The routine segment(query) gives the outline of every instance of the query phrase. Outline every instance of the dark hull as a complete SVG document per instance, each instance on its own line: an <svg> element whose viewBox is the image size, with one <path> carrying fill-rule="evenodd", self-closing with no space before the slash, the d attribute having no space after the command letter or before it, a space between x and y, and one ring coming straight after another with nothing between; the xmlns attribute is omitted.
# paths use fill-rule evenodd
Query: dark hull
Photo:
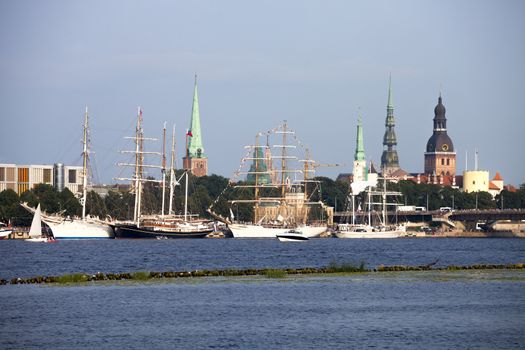
<svg viewBox="0 0 525 350"><path fill-rule="evenodd" d="M163 231L153 230L146 228L138 228L133 225L128 225L124 226L115 226L115 238L135 238L146 239L167 238L171 239L186 238L205 238L207 234L211 233L213 229L208 229L204 230L187 232L169 232Z"/></svg>

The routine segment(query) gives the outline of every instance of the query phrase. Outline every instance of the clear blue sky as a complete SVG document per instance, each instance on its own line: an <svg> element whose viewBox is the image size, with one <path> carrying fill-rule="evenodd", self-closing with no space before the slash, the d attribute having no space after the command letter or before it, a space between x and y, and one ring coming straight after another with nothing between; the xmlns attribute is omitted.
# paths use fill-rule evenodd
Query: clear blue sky
<svg viewBox="0 0 525 350"><path fill-rule="evenodd" d="M379 164L386 112L388 77L392 73L398 151L402 168L410 172L422 172L425 145L432 132L432 118L440 88L447 111L449 133L457 150L458 174L465 168L465 150L469 153L469 167L473 166L474 149L479 149L479 167L493 173L500 171L506 183L525 183L525 125L524 104L525 74L525 1L108 1L2 1L0 6L0 162L23 164L80 163L82 118L85 104L89 106L92 125L92 143L99 181L108 183L122 172L113 164L124 159L117 152L126 146L121 137L132 135L138 105L143 107L145 134L158 137L164 121L178 126L179 163L191 112L194 73L199 75L199 96L203 139L211 172L230 177L257 131L271 129L285 118L311 150L314 158L323 163L347 163L343 168L324 168L317 174L335 178L338 172L350 172L355 146L357 112L360 107L363 119L366 157Z"/></svg>

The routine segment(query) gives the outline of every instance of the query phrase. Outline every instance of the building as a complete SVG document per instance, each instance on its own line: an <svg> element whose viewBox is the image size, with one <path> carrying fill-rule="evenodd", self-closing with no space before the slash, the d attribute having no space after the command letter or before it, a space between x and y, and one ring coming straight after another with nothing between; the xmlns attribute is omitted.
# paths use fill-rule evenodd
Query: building
<svg viewBox="0 0 525 350"><path fill-rule="evenodd" d="M83 168L80 166L65 166L60 163L53 165L27 165L5 164L0 164L0 191L11 189L20 195L26 191L32 189L38 184L46 184L51 185L60 190L67 188L75 194L79 194L82 190L82 174Z"/></svg>
<svg viewBox="0 0 525 350"><path fill-rule="evenodd" d="M505 187L503 179L498 171L496 173L494 177L490 182L489 185L489 190L488 192L495 198Z"/></svg>
<svg viewBox="0 0 525 350"><path fill-rule="evenodd" d="M464 171L463 176L463 191L468 193L469 192L477 192L481 191L484 192L488 192L489 188L489 172L480 170L473 170L471 171Z"/></svg>
<svg viewBox="0 0 525 350"><path fill-rule="evenodd" d="M398 154L396 148L397 144L397 140L395 132L395 126L394 109L392 101L391 84L391 78L390 78L388 91L387 114L385 125L385 132L383 140L383 144L384 148L381 158L381 169L383 176L389 176L393 173L400 169L399 163L399 159Z"/></svg>
<svg viewBox="0 0 525 350"><path fill-rule="evenodd" d="M456 153L451 139L447 133L447 120L445 116L446 110L442 102L442 98L440 93L437 105L434 110L435 115L433 121L434 126L432 135L427 142L426 151L424 154L424 173L429 175L456 176Z"/></svg>
<svg viewBox="0 0 525 350"><path fill-rule="evenodd" d="M204 176L208 174L208 165L207 158L205 154L202 139L199 108L197 88L197 76L195 76L194 94L193 99L192 112L190 124L190 127L186 134L186 150L185 155L183 158L183 168L190 171L194 176Z"/></svg>

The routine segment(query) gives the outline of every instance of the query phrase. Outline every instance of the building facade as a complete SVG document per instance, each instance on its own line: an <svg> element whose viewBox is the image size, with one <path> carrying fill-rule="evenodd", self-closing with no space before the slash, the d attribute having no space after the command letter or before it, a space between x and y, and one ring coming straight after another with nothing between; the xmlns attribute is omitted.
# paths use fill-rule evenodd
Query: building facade
<svg viewBox="0 0 525 350"><path fill-rule="evenodd" d="M434 126L432 135L427 142L426 151L424 154L424 173L429 175L456 176L456 153L451 139L447 133L447 120L445 116L446 110L442 102L442 98L440 93L437 105L434 110L435 115L433 121Z"/></svg>
<svg viewBox="0 0 525 350"><path fill-rule="evenodd" d="M48 165L27 165L5 164L0 164L0 192L4 190L11 189L20 195L26 191L32 189L38 184L46 184L51 185L60 190L67 188L75 194L79 194L82 190L82 174L83 168L80 166L63 166L62 164Z"/></svg>
<svg viewBox="0 0 525 350"><path fill-rule="evenodd" d="M202 139L199 108L197 85L197 77L195 76L194 94L193 99L192 112L190 124L190 127L186 134L186 150L185 155L183 158L183 168L190 171L194 176L204 176L208 174L208 160L205 154Z"/></svg>

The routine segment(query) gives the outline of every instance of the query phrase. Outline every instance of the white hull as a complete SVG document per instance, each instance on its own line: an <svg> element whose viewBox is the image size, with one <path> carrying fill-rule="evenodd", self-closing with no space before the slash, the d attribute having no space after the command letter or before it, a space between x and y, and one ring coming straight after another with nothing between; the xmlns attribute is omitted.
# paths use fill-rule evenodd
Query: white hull
<svg viewBox="0 0 525 350"><path fill-rule="evenodd" d="M232 233L234 238L276 238L278 234L284 234L288 232L291 228L285 228L265 227L260 225L246 224L230 224L228 225ZM323 233L327 231L327 226L301 226L297 228L303 235L309 238L314 238L318 237Z"/></svg>
<svg viewBox="0 0 525 350"><path fill-rule="evenodd" d="M33 238L25 239L25 241L30 242L54 242L54 240L46 237L35 237L37 238Z"/></svg>
<svg viewBox="0 0 525 350"><path fill-rule="evenodd" d="M335 234L337 238L396 238L400 237L405 233L401 231L385 231L383 232L336 232Z"/></svg>
<svg viewBox="0 0 525 350"><path fill-rule="evenodd" d="M0 239L8 237L12 232L12 230L0 230Z"/></svg>
<svg viewBox="0 0 525 350"><path fill-rule="evenodd" d="M108 225L93 222L78 220L65 220L60 223L55 223L44 220L43 221L50 227L55 239L107 239L114 238L114 233L112 228Z"/></svg>
<svg viewBox="0 0 525 350"><path fill-rule="evenodd" d="M398 238L403 236L406 234L406 230L405 226L400 226L395 229L391 230L375 230L372 226L358 225L354 227L354 228L350 227L346 230L339 231L335 232L336 238Z"/></svg>

